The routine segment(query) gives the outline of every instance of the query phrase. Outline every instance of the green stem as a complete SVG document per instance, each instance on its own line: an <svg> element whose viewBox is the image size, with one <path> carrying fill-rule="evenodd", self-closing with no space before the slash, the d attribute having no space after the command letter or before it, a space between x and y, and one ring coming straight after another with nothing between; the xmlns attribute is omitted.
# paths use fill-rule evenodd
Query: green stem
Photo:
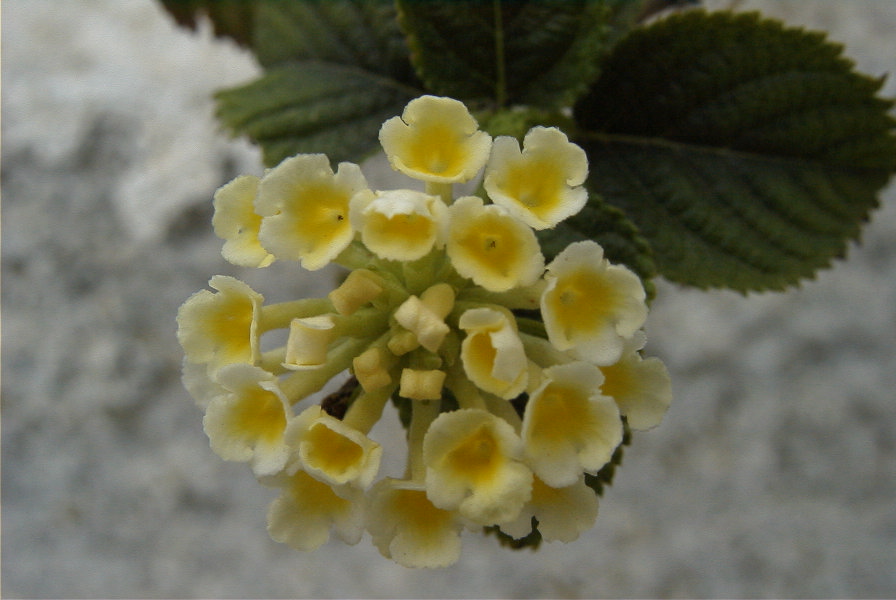
<svg viewBox="0 0 896 600"><path fill-rule="evenodd" d="M466 408L488 410L487 405L479 390L467 377L460 364L456 364L448 370L446 379L445 386L449 388L457 400L460 408Z"/></svg>
<svg viewBox="0 0 896 600"><path fill-rule="evenodd" d="M564 364L576 360L563 352L557 349L547 340L543 338L525 333L519 331L519 336L524 346L526 356L540 367L545 368L558 364Z"/></svg>
<svg viewBox="0 0 896 600"><path fill-rule="evenodd" d="M370 338L346 338L332 347L328 353L326 363L318 368L299 370L288 376L281 382L281 387L285 394L293 405L310 395L320 390L332 378L349 367L353 359L363 351L361 350L371 342Z"/></svg>
<svg viewBox="0 0 896 600"><path fill-rule="evenodd" d="M262 306L259 322L259 332L261 333L275 329L288 327L293 319L315 316L335 311L332 302L326 298L309 298Z"/></svg>
<svg viewBox="0 0 896 600"><path fill-rule="evenodd" d="M409 476L412 481L419 482L424 482L426 469L423 459L423 440L431 424L439 414L440 406L440 400L417 400L412 403L412 415L408 433L408 466Z"/></svg>
<svg viewBox="0 0 896 600"><path fill-rule="evenodd" d="M451 183L427 182L425 184L425 193L434 196L438 196L446 205L450 205L453 200L453 187Z"/></svg>
<svg viewBox="0 0 896 600"><path fill-rule="evenodd" d="M389 384L370 392L362 392L350 406L343 420L348 425L363 433L367 434L381 417L386 403L398 385ZM397 376L392 378L397 382Z"/></svg>

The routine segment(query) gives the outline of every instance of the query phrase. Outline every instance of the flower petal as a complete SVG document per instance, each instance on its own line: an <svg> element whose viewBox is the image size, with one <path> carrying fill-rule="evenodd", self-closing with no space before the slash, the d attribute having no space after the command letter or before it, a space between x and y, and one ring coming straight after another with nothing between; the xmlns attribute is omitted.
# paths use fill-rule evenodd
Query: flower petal
<svg viewBox="0 0 896 600"><path fill-rule="evenodd" d="M262 217L254 212L254 204L260 180L257 176L245 175L236 178L218 189L214 195L214 212L212 223L216 235L225 240L222 250L223 257L233 264L248 267L267 267L276 259L259 243L258 236Z"/></svg>
<svg viewBox="0 0 896 600"><path fill-rule="evenodd" d="M480 525L489 525L514 519L531 494L532 472L520 461L522 448L520 439L509 424L484 410L476 409L462 409L439 415L432 423L423 440L423 459L426 466L426 478L427 496L435 506L447 510L458 510L461 515Z"/></svg>
<svg viewBox="0 0 896 600"><path fill-rule="evenodd" d="M544 370L544 382L530 395L523 418L522 434L527 461L537 476L552 487L564 487L573 484L584 471L594 474L609 461L615 449L622 441L623 427L617 406L612 399L599 393L603 377L598 367L582 362L554 366Z"/></svg>
<svg viewBox="0 0 896 600"><path fill-rule="evenodd" d="M600 365L612 364L620 358L627 340L631 339L644 324L647 314L644 290L639 278L624 266L610 264L603 256L603 249L592 240L572 243L548 265L545 277L547 284L541 299L541 311L548 337L554 346L562 351L569 351L576 357Z"/></svg>
<svg viewBox="0 0 896 600"><path fill-rule="evenodd" d="M245 364L234 364L222 368L215 377L225 392L209 401L203 421L204 429L209 438L212 449L223 459L251 463L254 473L258 476L272 475L284 469L291 451L284 441L284 432L291 417L290 405L277 383L277 378L263 369Z"/></svg>
<svg viewBox="0 0 896 600"><path fill-rule="evenodd" d="M472 279L474 283L492 292L503 292L519 286L532 285L544 271L544 259L538 242L532 229L496 205L485 206L479 197L467 196L456 200L449 208L450 218L446 251L454 267L460 275Z"/></svg>
<svg viewBox="0 0 896 600"><path fill-rule="evenodd" d="M588 167L586 154L580 147L568 141L567 136L556 128L535 127L526 134L521 152L516 138L500 137L495 139L492 152L486 171L484 186L490 198L530 226L539 230L553 227L562 220L580 211L587 201L587 191L582 185L587 177Z"/></svg>
<svg viewBox="0 0 896 600"><path fill-rule="evenodd" d="M256 200L256 210L263 218L258 238L264 247L277 257L289 260L300 260L303 267L309 270L318 270L326 265L348 246L354 235L349 219L349 201L354 195L367 187L366 181L358 166L351 163L341 163L335 175L325 154L296 155L285 160L271 170L262 178Z"/></svg>
<svg viewBox="0 0 896 600"><path fill-rule="evenodd" d="M219 293L202 290L192 295L179 309L177 318L178 328L177 336L189 362L207 364L211 373L231 363L254 363L261 357L258 345L258 323L263 297L243 282L232 277L219 275L211 278L209 285Z"/></svg>
<svg viewBox="0 0 896 600"><path fill-rule="evenodd" d="M459 559L461 547L461 526L453 512L435 507L427 497L425 487L418 483L387 478L374 485L370 492L370 506L367 526L375 545L385 557L390 558L404 566L415 568L438 568L450 566Z"/></svg>
<svg viewBox="0 0 896 600"><path fill-rule="evenodd" d="M478 124L463 103L449 98L430 96L423 96L409 102L401 117L394 117L383 123L379 135L379 139L393 168L415 179L438 183L464 182L473 178L487 161L491 144L491 137L478 129Z"/></svg>

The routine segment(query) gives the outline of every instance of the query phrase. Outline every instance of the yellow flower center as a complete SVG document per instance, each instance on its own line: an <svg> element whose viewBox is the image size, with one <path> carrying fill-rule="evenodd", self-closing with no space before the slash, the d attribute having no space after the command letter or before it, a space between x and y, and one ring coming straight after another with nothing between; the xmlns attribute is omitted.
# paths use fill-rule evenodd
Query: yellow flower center
<svg viewBox="0 0 896 600"><path fill-rule="evenodd" d="M411 530L422 536L429 536L444 529L451 519L450 512L437 508L428 500L425 490L397 490L393 506L400 510L402 520L406 522Z"/></svg>
<svg viewBox="0 0 896 600"><path fill-rule="evenodd" d="M460 240L460 245L468 249L471 257L490 270L506 275L513 270L514 264L520 256L515 236L503 229L501 221L490 216L484 216L477 228L470 228Z"/></svg>
<svg viewBox="0 0 896 600"><path fill-rule="evenodd" d="M356 467L364 455L363 448L353 441L322 423L317 423L310 428L304 441L303 446L304 453L303 457L309 465L320 470L325 473L336 475L341 475Z"/></svg>
<svg viewBox="0 0 896 600"><path fill-rule="evenodd" d="M564 175L556 161L544 160L538 163L538 169L533 169L531 165L520 165L516 168L510 169L502 186L509 196L516 199L533 213L540 218L545 218L546 214L560 202L560 193L565 187Z"/></svg>
<svg viewBox="0 0 896 600"><path fill-rule="evenodd" d="M243 393L239 403L232 412L228 428L235 437L252 439L269 443L273 443L281 437L286 426L286 416L280 399L272 392L259 388L254 388Z"/></svg>
<svg viewBox="0 0 896 600"><path fill-rule="evenodd" d="M446 456L446 462L457 474L462 475L470 481L476 483L490 479L499 467L501 462L496 441L491 431L486 426L482 426L463 440Z"/></svg>
<svg viewBox="0 0 896 600"><path fill-rule="evenodd" d="M450 176L462 169L466 155L462 141L457 136L453 128L447 123L433 123L424 128L418 124L416 134L409 141L406 151L402 153L402 157L409 168L422 172L443 176Z"/></svg>
<svg viewBox="0 0 896 600"><path fill-rule="evenodd" d="M610 315L613 305L614 291L603 278L595 277L593 273L581 270L559 280L553 294L557 301L554 306L555 313L567 336L571 338L576 331L593 331Z"/></svg>
<svg viewBox="0 0 896 600"><path fill-rule="evenodd" d="M302 239L324 240L330 235L349 227L348 214L348 203L349 199L343 191L330 185L308 185L296 192L296 196L293 203L286 205L294 207L295 219L293 220L296 234Z"/></svg>
<svg viewBox="0 0 896 600"><path fill-rule="evenodd" d="M551 383L544 391L542 395L534 405L532 436L544 440L558 441L566 440L578 442L586 431L594 425L594 420L588 409L588 400L580 391L557 383Z"/></svg>

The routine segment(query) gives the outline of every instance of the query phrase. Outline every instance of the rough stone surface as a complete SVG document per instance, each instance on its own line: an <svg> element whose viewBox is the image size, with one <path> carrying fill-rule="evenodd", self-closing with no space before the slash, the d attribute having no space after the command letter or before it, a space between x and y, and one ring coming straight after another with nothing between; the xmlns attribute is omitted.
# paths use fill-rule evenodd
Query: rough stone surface
<svg viewBox="0 0 896 600"><path fill-rule="evenodd" d="M245 143L225 138L211 116L210 92L248 79L257 71L251 59L203 29L197 36L178 29L150 0L8 0L3 3L2 321L2 593L4 597L483 597L713 596L893 597L896 593L896 195L892 186L849 258L790 293L743 296L725 292L696 292L661 282L649 325L649 352L665 359L674 379L675 401L663 425L637 437L603 502L597 526L571 545L550 544L535 553L500 550L494 540L468 534L460 563L444 571L410 571L381 558L367 539L352 549L334 541L312 554L299 554L268 539L264 514L273 494L255 483L248 468L220 461L209 449L198 411L181 387L174 318L178 305L216 273L239 275L272 300L325 294L335 273L304 274L291 264L254 272L234 268L219 258L220 242L211 234L209 197L213 189L239 172L261 172L257 152ZM808 27L828 29L867 74L885 75L896 63L896 2L714 2L713 6L757 7ZM397 434L394 419L375 431L386 440Z"/></svg>

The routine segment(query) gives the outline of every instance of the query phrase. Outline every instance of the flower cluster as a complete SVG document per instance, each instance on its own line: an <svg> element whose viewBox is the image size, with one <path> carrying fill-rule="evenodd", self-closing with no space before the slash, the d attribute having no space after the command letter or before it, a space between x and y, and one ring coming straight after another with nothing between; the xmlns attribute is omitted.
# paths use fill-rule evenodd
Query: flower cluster
<svg viewBox="0 0 896 600"><path fill-rule="evenodd" d="M224 258L240 266L264 267L276 260L297 261L312 271L334 262L350 269L346 279L326 297L266 305L262 296L237 278L218 276L181 306L178 316L178 337L185 353L183 383L205 411L204 426L213 450L226 460L248 462L259 481L281 491L267 513L272 538L306 551L320 546L333 534L353 545L367 531L382 554L410 567L442 567L457 561L464 527L496 526L517 539L537 528L545 540L571 541L594 523L598 502L585 477L603 468L623 438L624 422L636 430L656 426L672 397L667 372L658 358L641 358L647 309L641 280L627 268L609 263L597 242L573 243L546 264L535 234L578 212L585 205L586 154L556 128L533 127L522 140L486 134L461 102L427 95L410 102L402 115L385 121L379 139L393 168L424 183L421 190L371 190L357 164L341 163L334 173L326 155L300 155L288 158L261 177L239 176L215 193L214 230L224 241ZM383 447L368 436L390 398L409 410L405 477L376 479ZM337 402L299 406L346 369L352 376ZM453 184L471 180L484 170L480 196L452 197ZM260 337L275 329L288 330L285 346L263 351Z"/></svg>

